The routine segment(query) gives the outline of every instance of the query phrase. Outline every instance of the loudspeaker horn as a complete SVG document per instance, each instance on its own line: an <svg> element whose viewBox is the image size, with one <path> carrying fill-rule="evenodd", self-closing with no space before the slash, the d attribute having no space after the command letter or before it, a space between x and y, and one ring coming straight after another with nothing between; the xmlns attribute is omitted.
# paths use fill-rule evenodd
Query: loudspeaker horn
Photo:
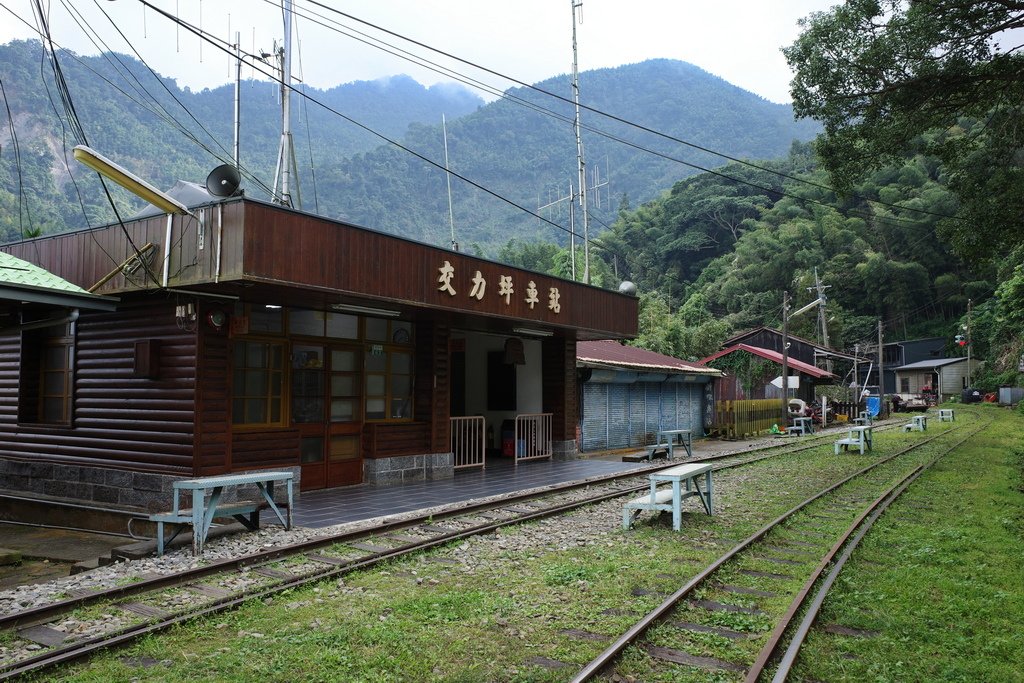
<svg viewBox="0 0 1024 683"><path fill-rule="evenodd" d="M206 180L206 188L211 195L219 197L230 197L237 193L241 181L241 177L237 169L232 164L224 164L215 168L208 176Z"/></svg>

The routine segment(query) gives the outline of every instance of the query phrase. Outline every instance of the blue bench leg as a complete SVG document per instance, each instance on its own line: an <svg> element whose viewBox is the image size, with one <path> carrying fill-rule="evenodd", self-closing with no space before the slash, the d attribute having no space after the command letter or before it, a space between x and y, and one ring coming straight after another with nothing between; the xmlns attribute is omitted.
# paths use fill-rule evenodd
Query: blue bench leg
<svg viewBox="0 0 1024 683"><path fill-rule="evenodd" d="M157 556L163 556L164 552L164 523L161 521L157 521Z"/></svg>
<svg viewBox="0 0 1024 683"><path fill-rule="evenodd" d="M681 488L679 480L672 481L673 493L673 527L674 531L681 531Z"/></svg>
<svg viewBox="0 0 1024 683"><path fill-rule="evenodd" d="M708 515L713 515L713 505L712 501L713 493L712 474L710 470L705 474L706 492L706 506Z"/></svg>

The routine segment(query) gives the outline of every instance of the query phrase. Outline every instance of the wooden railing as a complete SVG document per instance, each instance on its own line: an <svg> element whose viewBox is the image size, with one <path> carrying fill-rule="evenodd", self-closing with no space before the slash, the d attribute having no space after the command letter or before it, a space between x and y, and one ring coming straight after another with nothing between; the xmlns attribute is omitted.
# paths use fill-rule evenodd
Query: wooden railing
<svg viewBox="0 0 1024 683"><path fill-rule="evenodd" d="M780 399L757 399L750 400L720 401L716 403L714 428L723 436L727 438L739 438L770 430L774 424L779 424L781 416L782 404ZM786 425L779 425L782 430Z"/></svg>
<svg viewBox="0 0 1024 683"><path fill-rule="evenodd" d="M468 417L450 417L451 448L453 452L455 469L476 467L485 468L485 418L481 416L472 416Z"/></svg>
<svg viewBox="0 0 1024 683"><path fill-rule="evenodd" d="M522 460L548 458L552 457L552 414L547 412L542 414L525 414L517 415L515 419L515 464Z"/></svg>

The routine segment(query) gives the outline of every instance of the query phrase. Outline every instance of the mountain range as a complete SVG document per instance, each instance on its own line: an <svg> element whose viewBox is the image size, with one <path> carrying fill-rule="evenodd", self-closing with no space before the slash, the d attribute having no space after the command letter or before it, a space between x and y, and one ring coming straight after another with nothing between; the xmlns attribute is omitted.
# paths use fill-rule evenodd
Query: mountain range
<svg viewBox="0 0 1024 683"><path fill-rule="evenodd" d="M568 194L577 192L577 157L570 78L562 74L530 87L513 88L490 104L462 85L423 86L406 76L347 84L326 90L303 88L307 98L292 96L292 126L303 210L445 246L451 240L447 183L450 179L455 239L487 255L512 238L568 243ZM9 241L24 235L74 229L108 222L115 218L94 174L75 164L68 150L85 143L160 188L170 188L178 178L201 183L212 168L232 159L234 86L197 91L180 88L130 56L110 54L84 57L60 50L56 60L72 106L61 100L55 71L37 41L16 41L0 47L0 75L9 121L0 131L0 240ZM654 60L580 73L582 141L587 162L593 231L599 232L612 221L622 205L656 198L680 179L735 158L766 159L785 155L794 141L811 140L819 128L813 122L794 122L790 106L772 103L681 61ZM270 83L248 81L241 83L240 154L245 193L264 199L273 180L280 136L279 89ZM122 215L130 215L142 205L128 194L115 197ZM76 118L86 139L73 135ZM440 124L446 118L447 141Z"/></svg>

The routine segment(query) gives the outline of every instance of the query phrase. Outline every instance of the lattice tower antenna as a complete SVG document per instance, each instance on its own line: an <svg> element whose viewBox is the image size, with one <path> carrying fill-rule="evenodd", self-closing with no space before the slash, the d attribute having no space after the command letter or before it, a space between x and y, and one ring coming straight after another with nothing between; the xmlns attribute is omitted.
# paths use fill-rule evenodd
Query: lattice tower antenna
<svg viewBox="0 0 1024 683"><path fill-rule="evenodd" d="M282 111L282 131L274 183L274 201L289 207L301 208L301 200L297 183L297 169L290 123L291 65L292 0L282 0L282 9L284 28L284 46L278 51L281 79Z"/></svg>
<svg viewBox="0 0 1024 683"><path fill-rule="evenodd" d="M568 201L569 213L570 259L572 280L576 280L575 240L575 215L573 203L576 197L575 190L572 181L569 181L569 194L553 200L537 208L537 212L556 206L562 202Z"/></svg>
<svg viewBox="0 0 1024 683"><path fill-rule="evenodd" d="M582 23L582 1L571 0L573 16L572 42L573 56L572 87L575 110L574 127L576 141L578 169L579 203L582 214L584 249L584 269L583 282L590 284L589 253L589 214L587 198L587 190L586 171L583 146L581 134L579 95L578 53L576 28L577 20L577 9L580 9L580 23Z"/></svg>

